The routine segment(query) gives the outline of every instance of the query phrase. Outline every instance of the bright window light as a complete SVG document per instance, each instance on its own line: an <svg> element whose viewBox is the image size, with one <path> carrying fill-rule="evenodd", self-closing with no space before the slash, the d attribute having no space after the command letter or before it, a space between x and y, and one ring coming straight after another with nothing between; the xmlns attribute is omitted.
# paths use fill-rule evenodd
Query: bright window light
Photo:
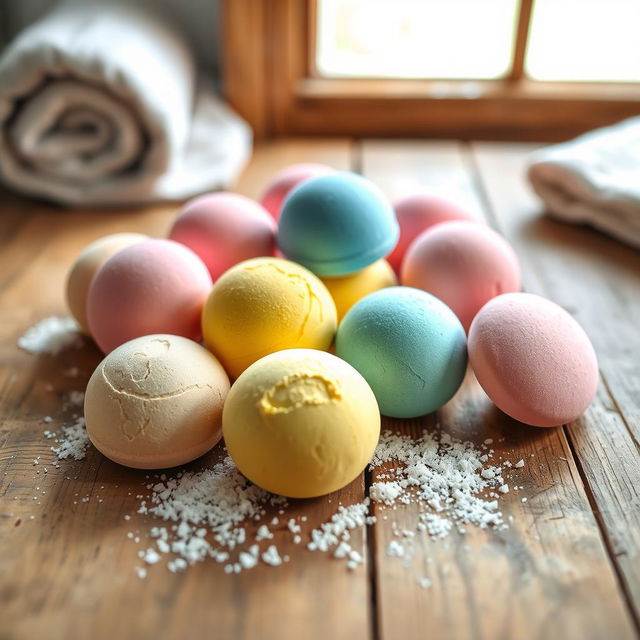
<svg viewBox="0 0 640 640"><path fill-rule="evenodd" d="M333 77L374 77L464 79L489 79L502 77L509 72L513 47L518 0L318 0L317 41L316 68L321 75Z"/></svg>
<svg viewBox="0 0 640 640"><path fill-rule="evenodd" d="M636 0L535 0L525 66L526 74L537 80L556 81L640 81L640 2Z"/></svg>

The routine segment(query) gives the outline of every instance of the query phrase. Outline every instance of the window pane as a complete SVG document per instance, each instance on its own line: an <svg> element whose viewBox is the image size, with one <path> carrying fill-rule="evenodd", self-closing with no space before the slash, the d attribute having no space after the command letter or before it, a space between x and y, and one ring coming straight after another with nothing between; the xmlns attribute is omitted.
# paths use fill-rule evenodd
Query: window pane
<svg viewBox="0 0 640 640"><path fill-rule="evenodd" d="M336 77L465 78L498 78L508 73L511 60L518 0L318 0L317 49L316 68L322 75Z"/></svg>
<svg viewBox="0 0 640 640"><path fill-rule="evenodd" d="M525 66L526 73L534 79L556 81L640 81L640 2L636 0L536 0L534 8Z"/></svg>

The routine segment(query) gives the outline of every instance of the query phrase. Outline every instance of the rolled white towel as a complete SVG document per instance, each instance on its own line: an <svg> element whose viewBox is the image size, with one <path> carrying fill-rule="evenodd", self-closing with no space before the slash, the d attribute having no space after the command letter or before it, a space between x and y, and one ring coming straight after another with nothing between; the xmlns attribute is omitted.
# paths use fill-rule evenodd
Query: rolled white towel
<svg viewBox="0 0 640 640"><path fill-rule="evenodd" d="M208 190L228 186L248 160L252 144L250 127L216 98L210 88L197 81L195 66L189 47L180 35L149 8L112 0L82 0L63 4L15 38L0 59L0 176L8 185L25 192L70 205L109 205L180 199Z"/></svg>
<svg viewBox="0 0 640 640"><path fill-rule="evenodd" d="M534 190L545 204L550 214L570 222L588 224L636 248L640 248L640 117L635 117L614 125L587 133L571 141L539 150L532 155L528 171L528 177Z"/></svg>

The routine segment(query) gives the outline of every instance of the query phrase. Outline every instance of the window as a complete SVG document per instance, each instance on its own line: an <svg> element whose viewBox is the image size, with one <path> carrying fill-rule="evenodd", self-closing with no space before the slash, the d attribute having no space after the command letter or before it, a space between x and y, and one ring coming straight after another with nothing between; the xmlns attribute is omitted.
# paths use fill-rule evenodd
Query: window
<svg viewBox="0 0 640 640"><path fill-rule="evenodd" d="M252 123L258 135L415 135L477 139L558 140L640 113L640 39L634 34L640 21L640 2L632 0L223 0L223 59L225 91L230 102Z"/></svg>

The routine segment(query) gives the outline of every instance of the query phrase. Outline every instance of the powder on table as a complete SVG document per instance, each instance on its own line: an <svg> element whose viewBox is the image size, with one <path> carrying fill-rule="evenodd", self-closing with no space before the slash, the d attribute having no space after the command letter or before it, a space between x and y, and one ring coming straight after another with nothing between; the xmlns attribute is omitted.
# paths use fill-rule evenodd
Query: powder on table
<svg viewBox="0 0 640 640"><path fill-rule="evenodd" d="M370 487L369 496L359 503L339 507L330 520L307 532L292 518L287 520L287 530L295 534L294 544L301 541L300 533L306 533L311 538L306 547L311 551L330 552L335 558L344 559L351 570L365 563L362 554L352 547L352 532L377 522L371 508L375 504L378 510L396 509L398 504L418 503L421 507L415 531L401 530L392 522L393 535L402 536L403 542L392 540L387 547L387 555L400 558L410 558L414 536L422 532L435 538L446 538L453 528L464 534L466 525L474 525L481 528L507 528L498 506L498 498L507 491L501 468L512 466L506 460L500 467L488 464L494 453L444 434L423 433L418 439L388 431L382 434L370 467L376 480ZM260 562L279 567L289 556L282 556L273 542L261 550L256 542L273 539L274 535L260 519L267 517L266 506L279 507L279 513L284 514L288 506L286 499L266 492L252 484L241 475L228 456L212 468L197 473L186 472L147 486L151 489L150 506L143 499L139 511L175 523L170 527L153 527L151 531L159 553L172 553L178 556L167 563L170 571L179 571L208 557L225 564L224 571L231 574L254 568ZM248 541L247 524L256 522L257 532L251 545L243 547ZM395 467L388 469L380 467L391 464Z"/></svg>
<svg viewBox="0 0 640 640"><path fill-rule="evenodd" d="M52 446L51 449L59 459L66 459L70 457L76 460L81 460L85 458L87 449L90 443L85 427L85 423L84 418L77 418L74 424L67 426L61 426L62 436L55 434L46 436L55 438L56 446ZM47 434L52 432L44 432Z"/></svg>
<svg viewBox="0 0 640 640"><path fill-rule="evenodd" d="M17 343L19 347L31 353L40 354L56 355L69 347L78 348L83 345L83 338L78 325L72 317L60 317L52 316L44 319L29 329L19 338Z"/></svg>

